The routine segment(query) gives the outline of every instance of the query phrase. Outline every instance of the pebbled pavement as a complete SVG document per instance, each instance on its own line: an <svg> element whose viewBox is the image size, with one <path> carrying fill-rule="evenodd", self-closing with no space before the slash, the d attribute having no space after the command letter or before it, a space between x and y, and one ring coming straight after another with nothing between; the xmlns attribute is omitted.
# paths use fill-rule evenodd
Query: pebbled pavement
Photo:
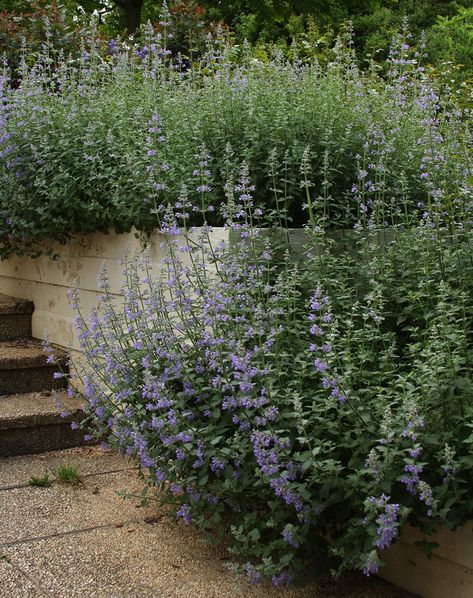
<svg viewBox="0 0 473 598"><path fill-rule="evenodd" d="M137 477L135 464L112 451L103 451L96 447L84 447L35 455L0 459L0 598L33 598L46 596L60 598L274 598L406 598L410 595L378 579L367 579L357 575L349 575L336 582L327 578L305 589L278 590L267 584L252 586L237 578L227 567L228 557L223 546L209 545L202 533L172 518L167 508L156 503L140 508L139 498L125 501L117 492L124 491L139 494L142 484ZM54 471L61 465L74 465L80 474L80 483L74 486L64 485L55 480ZM28 486L30 476L41 476L47 470L53 484L47 488Z"/></svg>

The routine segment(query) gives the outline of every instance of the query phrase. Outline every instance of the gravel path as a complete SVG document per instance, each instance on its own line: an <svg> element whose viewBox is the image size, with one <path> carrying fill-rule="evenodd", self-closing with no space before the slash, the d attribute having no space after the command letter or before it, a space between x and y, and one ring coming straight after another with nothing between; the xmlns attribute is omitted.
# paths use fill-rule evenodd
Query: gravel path
<svg viewBox="0 0 473 598"><path fill-rule="evenodd" d="M138 492L141 488L133 462L125 460L115 453L88 447L38 455L0 459L0 598L32 598L50 596L61 598L252 598L408 598L408 594L376 579L367 579L357 575L349 575L336 582L326 579L304 589L277 590L268 584L253 586L238 578L227 568L228 558L223 548L211 546L198 531L174 520L163 506L156 504L141 508L136 500L123 500L117 493L121 491ZM54 469L65 464L74 464L81 476L81 482L75 486L63 485L57 482L46 488L28 486L30 476L40 476L47 470L52 480Z"/></svg>

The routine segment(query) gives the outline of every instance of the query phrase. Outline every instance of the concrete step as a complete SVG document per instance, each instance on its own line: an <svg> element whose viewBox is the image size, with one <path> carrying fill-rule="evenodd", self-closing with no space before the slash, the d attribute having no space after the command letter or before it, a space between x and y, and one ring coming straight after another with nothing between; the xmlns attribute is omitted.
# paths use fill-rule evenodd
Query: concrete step
<svg viewBox="0 0 473 598"><path fill-rule="evenodd" d="M57 365L48 363L40 341L23 339L25 340L0 341L0 395L26 393L30 392L63 388L65 379L55 379L53 375L58 369ZM58 350L56 353L65 371L66 365L66 355Z"/></svg>
<svg viewBox="0 0 473 598"><path fill-rule="evenodd" d="M15 298L0 294L0 341L11 340L31 337L31 317L34 307L33 302Z"/></svg>
<svg viewBox="0 0 473 598"><path fill-rule="evenodd" d="M36 453L67 448L84 444L84 432L71 429L71 421L78 421L83 414L81 407L82 403L75 399L68 398L66 392L62 391L46 391L12 395L0 396L0 457ZM58 402L67 409L69 415L62 417L61 412L56 406Z"/></svg>

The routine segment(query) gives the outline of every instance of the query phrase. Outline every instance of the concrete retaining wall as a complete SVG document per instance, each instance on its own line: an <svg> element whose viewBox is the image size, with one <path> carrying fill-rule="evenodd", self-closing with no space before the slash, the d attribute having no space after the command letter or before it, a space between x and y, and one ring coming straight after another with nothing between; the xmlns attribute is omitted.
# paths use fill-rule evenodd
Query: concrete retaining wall
<svg viewBox="0 0 473 598"><path fill-rule="evenodd" d="M55 246L56 259L45 257L34 259L14 256L0 262L0 291L11 296L33 300L35 307L32 324L32 335L37 338L43 338L46 330L53 343L66 347L79 348L74 335L73 319L74 315L68 304L67 292L76 280L80 291L80 301L86 313L98 301L97 278L103 266L107 268L113 293L119 296L122 279L122 266L120 262L126 249L132 252L139 251L142 247L133 233L118 235L114 233L107 235L97 233L74 239L64 246ZM421 538L414 529L406 529L397 543L381 555L388 565L380 571L380 576L392 583L424 598L473 598L473 522L454 532L443 530L432 540L441 543L430 560L413 543ZM152 237L149 246L152 264L157 268L162 257L161 238L157 236ZM222 229L215 229L213 236L216 242L227 237L227 233Z"/></svg>
<svg viewBox="0 0 473 598"><path fill-rule="evenodd" d="M389 549L381 554L382 559L386 562L386 567L380 570L380 576L390 582L423 598L473 598L473 522L470 522L453 532L443 528L436 535L427 537L428 542L436 542L440 544L429 560L425 555L413 542L424 539L417 529L407 527L403 531L400 540Z"/></svg>
<svg viewBox="0 0 473 598"><path fill-rule="evenodd" d="M34 258L12 256L0 262L0 287L3 293L16 297L27 298L34 302L35 307L32 319L32 335L36 338L44 338L46 330L52 343L67 347L78 348L73 325L74 312L69 306L67 291L76 283L80 291L80 302L86 312L97 303L99 292L97 285L97 278L103 266L107 268L113 293L118 294L121 284L121 266L120 262L127 247L132 251L138 251L141 247L140 242L131 234L118 235L114 233L107 235L97 233L73 239L65 245L55 244L53 248L55 259L45 256ZM159 244L155 242L152 246L153 259L159 260Z"/></svg>
<svg viewBox="0 0 473 598"><path fill-rule="evenodd" d="M142 244L133 232L124 234L105 234L97 233L75 238L65 245L53 244L53 258L46 256L34 258L12 256L0 262L0 289L2 293L15 297L26 298L34 302L35 307L32 319L32 337L43 339L46 331L52 343L65 347L79 348L73 326L74 311L69 307L67 292L76 283L79 289L80 304L84 314L88 313L91 307L97 305L99 293L97 278L104 265L107 270L112 293L119 296L122 283L122 260L127 250L132 254L143 250ZM163 238L156 234L151 237L148 247L153 270L157 270L164 253L160 246ZM224 229L216 228L212 233L212 241L217 243L228 235Z"/></svg>

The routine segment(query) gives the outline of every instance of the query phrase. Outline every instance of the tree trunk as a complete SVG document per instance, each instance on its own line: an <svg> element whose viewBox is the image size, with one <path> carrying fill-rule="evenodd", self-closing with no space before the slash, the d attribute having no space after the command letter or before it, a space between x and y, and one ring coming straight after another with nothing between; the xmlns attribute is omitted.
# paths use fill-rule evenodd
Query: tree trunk
<svg viewBox="0 0 473 598"><path fill-rule="evenodd" d="M119 0L118 4L123 12L124 23L126 30L129 35L133 35L139 27L141 22L141 13L143 2L143 0Z"/></svg>

